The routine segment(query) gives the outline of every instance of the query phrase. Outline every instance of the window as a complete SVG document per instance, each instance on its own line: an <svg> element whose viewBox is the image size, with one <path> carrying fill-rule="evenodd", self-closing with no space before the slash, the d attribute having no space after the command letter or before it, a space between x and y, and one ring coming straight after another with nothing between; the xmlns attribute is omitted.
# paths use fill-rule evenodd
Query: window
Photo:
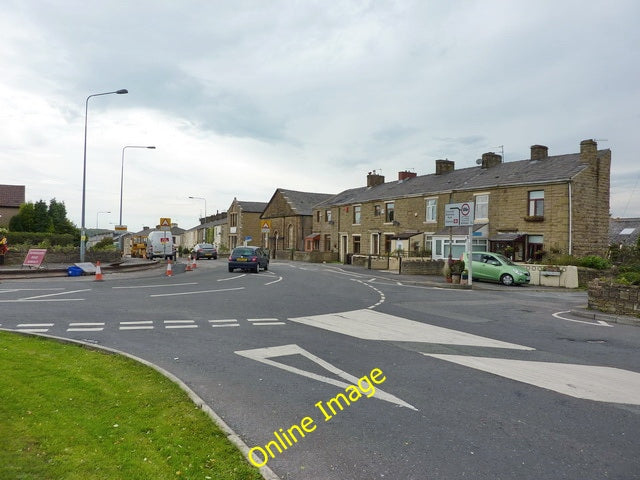
<svg viewBox="0 0 640 480"><path fill-rule="evenodd" d="M288 248L291 249L295 248L295 246L294 227L291 223L288 228Z"/></svg>
<svg viewBox="0 0 640 480"><path fill-rule="evenodd" d="M229 226L232 227L236 227L237 225L238 214L236 213L231 213L229 216Z"/></svg>
<svg viewBox="0 0 640 480"><path fill-rule="evenodd" d="M427 199L426 202L426 222L436 222L437 220L437 199Z"/></svg>
<svg viewBox="0 0 640 480"><path fill-rule="evenodd" d="M527 260L535 261L536 260L540 260L544 252L543 250L544 240L543 235L528 235L527 242Z"/></svg>
<svg viewBox="0 0 640 480"><path fill-rule="evenodd" d="M374 208L374 216L380 216L381 214L381 209L380 205L375 205Z"/></svg>
<svg viewBox="0 0 640 480"><path fill-rule="evenodd" d="M316 213L316 220L319 224L320 220L321 216L320 217L321 213L319 210Z"/></svg>
<svg viewBox="0 0 640 480"><path fill-rule="evenodd" d="M353 209L353 223L356 224L360 224L361 220L361 206L359 205L355 205Z"/></svg>
<svg viewBox="0 0 640 480"><path fill-rule="evenodd" d="M324 239L324 251L329 252L331 251L331 235L329 234L325 234Z"/></svg>
<svg viewBox="0 0 640 480"><path fill-rule="evenodd" d="M359 235L355 235L351 238L353 238L353 253L355 254L359 254L360 252L360 245L361 247L360 237Z"/></svg>
<svg viewBox="0 0 640 480"><path fill-rule="evenodd" d="M384 242L385 248L384 252L386 253L390 253L391 251L392 240L393 234L385 234L384 237Z"/></svg>
<svg viewBox="0 0 640 480"><path fill-rule="evenodd" d="M332 219L332 211L330 209L326 209L328 210L325 210L325 220L326 222L330 222Z"/></svg>
<svg viewBox="0 0 640 480"><path fill-rule="evenodd" d="M475 220L484 219L488 219L488 212L489 194L484 194L482 195L475 195Z"/></svg>
<svg viewBox="0 0 640 480"><path fill-rule="evenodd" d="M386 203L385 204L385 221L386 223L390 223L394 221L394 202L388 202Z"/></svg>
<svg viewBox="0 0 640 480"><path fill-rule="evenodd" d="M544 216L544 190L538 191L529 191L529 211L528 216Z"/></svg>

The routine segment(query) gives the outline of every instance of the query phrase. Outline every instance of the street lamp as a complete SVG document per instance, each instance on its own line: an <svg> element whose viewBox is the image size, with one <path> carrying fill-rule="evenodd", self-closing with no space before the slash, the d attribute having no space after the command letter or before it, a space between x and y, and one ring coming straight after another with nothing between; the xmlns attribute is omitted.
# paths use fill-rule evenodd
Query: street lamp
<svg viewBox="0 0 640 480"><path fill-rule="evenodd" d="M124 167L125 149L130 148L137 148L156 149L156 146L146 146L128 145L123 147L122 152L121 171L120 194L120 198L119 221L119 226L122 226L122 219L123 197L123 177Z"/></svg>
<svg viewBox="0 0 640 480"><path fill-rule="evenodd" d="M128 89L120 89L120 90L95 94L89 95L86 100L85 105L84 143L83 162L82 202L81 211L81 231L80 254L80 263L84 262L85 256L86 246L85 223L86 190L86 162L87 140L87 131L88 105L89 99L93 97L111 94L128 94Z"/></svg>
<svg viewBox="0 0 640 480"><path fill-rule="evenodd" d="M99 214L109 214L112 212L108 211L98 211L96 217L96 229L100 228L99 227Z"/></svg>
<svg viewBox="0 0 640 480"><path fill-rule="evenodd" d="M193 199L203 200L204 202L204 217L206 223L207 214L206 199L202 197L189 196L188 198Z"/></svg>

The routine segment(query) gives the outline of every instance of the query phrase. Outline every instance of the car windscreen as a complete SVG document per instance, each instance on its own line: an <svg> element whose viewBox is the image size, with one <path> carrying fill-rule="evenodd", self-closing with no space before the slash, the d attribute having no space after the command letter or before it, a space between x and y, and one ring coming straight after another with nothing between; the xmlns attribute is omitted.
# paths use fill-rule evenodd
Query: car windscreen
<svg viewBox="0 0 640 480"><path fill-rule="evenodd" d="M496 254L496 258L498 258L502 263L513 266L514 265L515 265L511 260L507 258L502 255L498 254Z"/></svg>

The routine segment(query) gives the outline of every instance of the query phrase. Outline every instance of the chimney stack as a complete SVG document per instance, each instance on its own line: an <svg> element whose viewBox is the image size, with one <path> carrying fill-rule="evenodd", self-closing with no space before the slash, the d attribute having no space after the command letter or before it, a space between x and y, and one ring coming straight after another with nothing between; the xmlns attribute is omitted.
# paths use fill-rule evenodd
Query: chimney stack
<svg viewBox="0 0 640 480"><path fill-rule="evenodd" d="M435 161L436 165L436 170L435 174L437 175L441 175L455 170L455 162L447 159L439 159Z"/></svg>
<svg viewBox="0 0 640 480"><path fill-rule="evenodd" d="M493 152L487 152L482 155L482 161L481 166L483 169L487 169L493 167L502 163L502 156L497 154Z"/></svg>
<svg viewBox="0 0 640 480"><path fill-rule="evenodd" d="M385 178L383 175L376 174L374 170L373 172L369 172L367 176L367 187L373 187L379 185L384 184Z"/></svg>
<svg viewBox="0 0 640 480"><path fill-rule="evenodd" d="M592 139L589 139L581 141L580 146L580 158L581 162L595 164L597 160L597 142Z"/></svg>
<svg viewBox="0 0 640 480"><path fill-rule="evenodd" d="M531 148L531 160L542 160L548 158L548 147L547 147L543 145L533 145L529 148Z"/></svg>
<svg viewBox="0 0 640 480"><path fill-rule="evenodd" d="M399 181L403 181L411 178L415 178L417 175L417 173L408 171L402 171L398 172L398 179Z"/></svg>

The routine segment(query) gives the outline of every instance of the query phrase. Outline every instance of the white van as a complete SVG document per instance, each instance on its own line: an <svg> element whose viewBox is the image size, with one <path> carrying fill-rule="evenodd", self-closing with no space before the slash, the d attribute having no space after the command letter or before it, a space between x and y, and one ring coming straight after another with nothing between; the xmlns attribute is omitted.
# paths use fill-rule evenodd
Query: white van
<svg viewBox="0 0 640 480"><path fill-rule="evenodd" d="M172 235L170 231L162 231L156 230L149 233L147 239L147 243L146 254L148 259L153 259L158 257L162 258L175 260L175 248Z"/></svg>

